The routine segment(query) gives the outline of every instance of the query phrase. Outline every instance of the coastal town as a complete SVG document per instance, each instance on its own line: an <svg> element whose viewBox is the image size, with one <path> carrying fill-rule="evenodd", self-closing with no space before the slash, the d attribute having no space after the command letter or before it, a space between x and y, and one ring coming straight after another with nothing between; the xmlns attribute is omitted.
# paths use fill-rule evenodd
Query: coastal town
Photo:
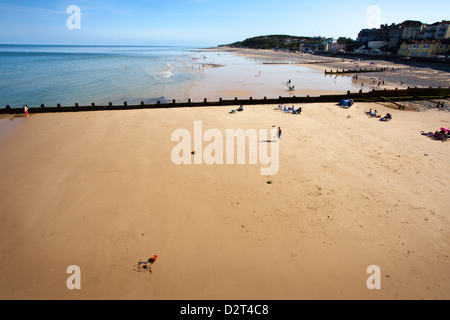
<svg viewBox="0 0 450 320"><path fill-rule="evenodd" d="M378 28L366 29L362 29L355 40L345 37L334 38L320 37L303 37L274 35L257 37L234 43L227 46L238 47L245 47L257 49L274 49L282 51L292 51L304 53L349 53L386 55L406 57L437 58L444 58L448 57L450 50L450 21L446 20L439 22L428 24L413 20L407 20L398 24L392 23L391 25L383 24Z"/></svg>

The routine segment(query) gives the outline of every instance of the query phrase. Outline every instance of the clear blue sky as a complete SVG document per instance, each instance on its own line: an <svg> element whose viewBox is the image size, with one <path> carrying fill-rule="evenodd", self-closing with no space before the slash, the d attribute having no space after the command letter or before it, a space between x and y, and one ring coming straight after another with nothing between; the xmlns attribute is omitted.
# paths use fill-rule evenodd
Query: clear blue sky
<svg viewBox="0 0 450 320"><path fill-rule="evenodd" d="M427 24L450 19L450 1L446 0L421 1L411 0L332 1L328 0L275 0L135 0L131 1L115 0L36 0L0 0L0 43L48 44L129 45L178 45L211 46L229 43L260 35L280 34L335 37L344 36L356 39L358 32L367 27L370 16L366 9L375 4L380 10L379 23L399 23L405 20L419 20ZM66 22L71 15L66 12L69 5L78 5L81 10L81 30L68 30Z"/></svg>

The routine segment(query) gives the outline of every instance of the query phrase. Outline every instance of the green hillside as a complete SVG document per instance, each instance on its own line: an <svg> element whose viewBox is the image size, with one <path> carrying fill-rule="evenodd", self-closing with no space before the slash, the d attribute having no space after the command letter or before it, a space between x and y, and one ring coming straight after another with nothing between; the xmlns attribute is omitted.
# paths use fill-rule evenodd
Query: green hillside
<svg viewBox="0 0 450 320"><path fill-rule="evenodd" d="M264 36L260 36L246 39L246 40L233 43L232 44L224 45L225 46L237 48L266 49L271 49L290 50L295 51L299 50L300 43L321 43L325 39L320 37L313 38L309 37L304 37L285 35L268 35Z"/></svg>

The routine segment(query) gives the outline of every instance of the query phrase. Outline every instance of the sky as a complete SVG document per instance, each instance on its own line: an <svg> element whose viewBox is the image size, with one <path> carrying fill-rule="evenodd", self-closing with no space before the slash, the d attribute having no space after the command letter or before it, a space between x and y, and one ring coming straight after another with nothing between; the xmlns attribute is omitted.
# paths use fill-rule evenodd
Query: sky
<svg viewBox="0 0 450 320"><path fill-rule="evenodd" d="M115 0L0 0L0 43L5 44L101 45L153 45L214 46L231 43L260 35L283 34L299 36L321 36L329 38L349 37L355 39L361 29L368 28L381 24L401 23L406 20L418 20L429 24L444 20L450 20L450 1L446 0L421 1L411 0L332 1L328 0L186 0L135 0L131 1ZM79 12L66 10L73 5L79 7Z"/></svg>

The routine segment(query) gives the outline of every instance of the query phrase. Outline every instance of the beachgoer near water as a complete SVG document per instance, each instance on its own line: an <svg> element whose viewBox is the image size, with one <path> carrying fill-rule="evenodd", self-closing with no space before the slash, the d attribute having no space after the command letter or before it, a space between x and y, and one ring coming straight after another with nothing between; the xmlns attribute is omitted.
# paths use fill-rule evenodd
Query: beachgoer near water
<svg viewBox="0 0 450 320"><path fill-rule="evenodd" d="M24 111L27 117L29 116L28 109L29 109L27 105L24 105Z"/></svg>

